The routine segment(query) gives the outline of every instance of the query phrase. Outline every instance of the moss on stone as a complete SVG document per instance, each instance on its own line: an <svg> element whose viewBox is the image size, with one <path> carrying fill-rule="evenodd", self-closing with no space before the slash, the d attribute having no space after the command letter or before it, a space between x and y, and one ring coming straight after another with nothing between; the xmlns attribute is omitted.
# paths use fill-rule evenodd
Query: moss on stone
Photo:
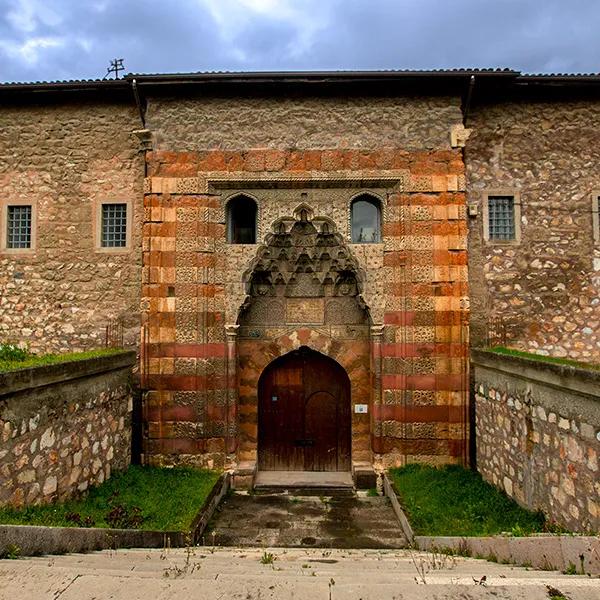
<svg viewBox="0 0 600 600"><path fill-rule="evenodd" d="M0 372L7 372L22 369L49 365L90 359L102 357L120 353L124 351L118 348L104 348L94 350L61 354L52 354L36 355L28 353L10 356L0 353Z"/></svg>
<svg viewBox="0 0 600 600"><path fill-rule="evenodd" d="M548 356L528 352L501 346L488 348L489 351L499 354L534 360L538 361L587 369L600 370L600 364L594 363L586 363L565 358Z"/></svg>

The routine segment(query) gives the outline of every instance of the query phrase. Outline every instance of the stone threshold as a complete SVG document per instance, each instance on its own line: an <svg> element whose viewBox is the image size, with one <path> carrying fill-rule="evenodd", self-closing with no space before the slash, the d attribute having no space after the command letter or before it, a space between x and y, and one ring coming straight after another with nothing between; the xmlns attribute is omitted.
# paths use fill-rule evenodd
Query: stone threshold
<svg viewBox="0 0 600 600"><path fill-rule="evenodd" d="M377 486L377 476L371 464L365 463L353 463L351 471L343 472L286 471L258 471L256 462L250 461L240 462L232 472L232 488L238 490L249 490L256 488L283 489L287 488L300 489L324 489L329 488L348 489L369 489Z"/></svg>
<svg viewBox="0 0 600 600"><path fill-rule="evenodd" d="M351 472L321 472L299 471L258 471L255 478L254 485L255 489L268 488L320 488L339 488L353 489L354 483Z"/></svg>

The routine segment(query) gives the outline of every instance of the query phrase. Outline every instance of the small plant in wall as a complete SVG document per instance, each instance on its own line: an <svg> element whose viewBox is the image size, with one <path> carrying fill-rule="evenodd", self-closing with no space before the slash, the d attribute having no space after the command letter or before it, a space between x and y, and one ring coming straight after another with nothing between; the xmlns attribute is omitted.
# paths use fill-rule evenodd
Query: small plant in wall
<svg viewBox="0 0 600 600"><path fill-rule="evenodd" d="M186 543L185 558L184 564L180 566L176 564L163 570L163 576L167 578L169 577L176 578L192 573L200 568L201 566L199 562L193 562L192 559L195 555L195 551L192 543L194 542L190 536L186 536L185 543ZM166 560L166 554L162 554L161 559Z"/></svg>
<svg viewBox="0 0 600 600"><path fill-rule="evenodd" d="M554 587L549 585L546 585L547 591L548 596L550 600L568 600L570 599L561 592L561 591Z"/></svg>
<svg viewBox="0 0 600 600"><path fill-rule="evenodd" d="M332 600L332 596L333 588L335 584L335 580L332 578L330 578L330 580L328 584L329 590L329 600Z"/></svg>
<svg viewBox="0 0 600 600"><path fill-rule="evenodd" d="M8 544L4 550L4 551L0 552L0 559L18 559L21 554L21 548L14 544Z"/></svg>
<svg viewBox="0 0 600 600"><path fill-rule="evenodd" d="M0 343L0 360L10 361L14 361L16 362L25 360L31 356L30 352L25 348L20 347L16 344L6 343Z"/></svg>
<svg viewBox="0 0 600 600"><path fill-rule="evenodd" d="M273 564L276 559L276 558L272 553L265 551L264 550L263 554L260 559L260 563L266 565L273 565Z"/></svg>

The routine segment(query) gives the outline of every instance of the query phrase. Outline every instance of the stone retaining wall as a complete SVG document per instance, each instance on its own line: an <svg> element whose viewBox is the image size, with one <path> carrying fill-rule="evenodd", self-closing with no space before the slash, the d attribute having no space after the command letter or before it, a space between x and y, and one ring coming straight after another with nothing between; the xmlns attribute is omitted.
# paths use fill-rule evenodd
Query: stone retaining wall
<svg viewBox="0 0 600 600"><path fill-rule="evenodd" d="M131 428L132 392L131 369L136 357L135 352L125 352L98 358L33 368L0 374L0 504L27 505L67 499L108 478L112 470L123 469L129 465L131 454Z"/></svg>
<svg viewBox="0 0 600 600"><path fill-rule="evenodd" d="M476 420L477 468L484 478L502 489L522 505L534 510L541 509L549 518L572 531L599 531L600 527L600 480L598 464L600 449L600 372L515 357L503 356L489 351L473 350L472 355Z"/></svg>

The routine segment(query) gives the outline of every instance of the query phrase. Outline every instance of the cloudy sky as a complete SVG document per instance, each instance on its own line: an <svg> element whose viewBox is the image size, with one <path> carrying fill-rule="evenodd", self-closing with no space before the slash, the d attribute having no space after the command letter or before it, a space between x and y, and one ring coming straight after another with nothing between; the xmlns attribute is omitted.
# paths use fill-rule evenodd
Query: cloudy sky
<svg viewBox="0 0 600 600"><path fill-rule="evenodd" d="M509 67L527 72L600 72L600 0L0 0L0 81L21 81L103 77L111 57L125 58L126 72L183 72L209 70L416 69L466 67Z"/></svg>

